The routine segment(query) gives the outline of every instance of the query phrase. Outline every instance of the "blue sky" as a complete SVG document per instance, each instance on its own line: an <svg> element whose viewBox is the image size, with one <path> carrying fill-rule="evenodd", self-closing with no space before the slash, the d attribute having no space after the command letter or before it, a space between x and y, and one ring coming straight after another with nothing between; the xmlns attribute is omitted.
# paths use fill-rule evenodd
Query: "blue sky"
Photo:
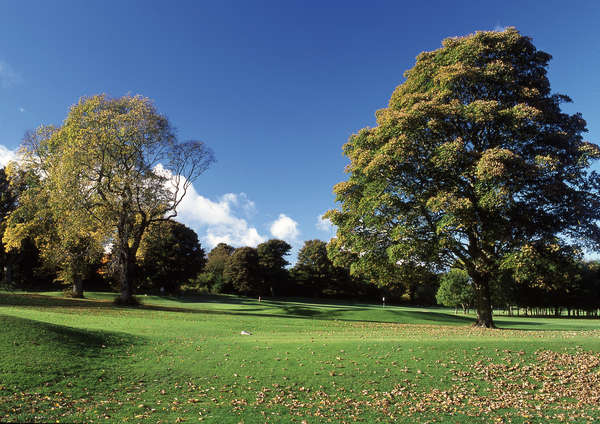
<svg viewBox="0 0 600 424"><path fill-rule="evenodd" d="M335 205L331 186L345 178L341 146L353 132L375 123L374 111L386 106L393 89L402 82L402 73L413 66L418 52L439 48L442 38L513 26L532 38L536 46L554 56L548 71L553 91L568 94L575 102L564 109L569 112L581 112L588 123L588 140L600 143L600 82L600 1L441 1L437 2L363 1L175 1L4 1L0 8L0 160L17 147L25 131L43 124L60 124L77 98L102 92L114 96L139 93L154 100L160 112L168 116L182 140L203 139L215 152L218 161L199 179L181 214L182 220L196 230L205 248L223 240L235 245L254 244L272 237L284 238L297 247L310 238L328 239L333 235L317 218Z"/></svg>

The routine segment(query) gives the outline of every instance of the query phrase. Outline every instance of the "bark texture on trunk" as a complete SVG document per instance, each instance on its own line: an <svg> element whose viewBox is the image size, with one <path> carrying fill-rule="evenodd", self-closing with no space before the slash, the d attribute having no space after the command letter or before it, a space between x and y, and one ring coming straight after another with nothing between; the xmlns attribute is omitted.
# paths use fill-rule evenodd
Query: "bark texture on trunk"
<svg viewBox="0 0 600 424"><path fill-rule="evenodd" d="M74 275L73 279L71 295L74 298L82 298L84 297L83 292L83 283L82 279L75 276Z"/></svg>
<svg viewBox="0 0 600 424"><path fill-rule="evenodd" d="M124 219L122 224L118 228L119 237L118 246L118 258L119 264L117 274L117 281L120 287L120 294L118 303L124 305L137 305L138 303L133 294L133 282L135 277L136 263L136 255L139 248L142 236L148 225L145 218L140 225L134 226L130 224ZM130 238L132 239L130 244Z"/></svg>
<svg viewBox="0 0 600 424"><path fill-rule="evenodd" d="M133 268L135 267L135 263L132 259L129 250L127 248L120 252L119 265L119 269L117 273L117 278L120 288L120 292L119 303L123 305L135 305L137 303L133 295L133 287L132 283L133 275Z"/></svg>
<svg viewBox="0 0 600 424"><path fill-rule="evenodd" d="M473 326L488 328L495 328L495 325L493 321L489 283L489 281L484 276L480 276L474 281L474 285L476 296L476 301L477 319Z"/></svg>

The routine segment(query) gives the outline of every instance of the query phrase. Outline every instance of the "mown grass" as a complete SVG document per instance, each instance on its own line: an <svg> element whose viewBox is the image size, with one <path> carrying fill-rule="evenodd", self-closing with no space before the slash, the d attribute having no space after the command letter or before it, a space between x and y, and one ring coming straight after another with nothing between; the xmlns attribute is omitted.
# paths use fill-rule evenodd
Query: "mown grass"
<svg viewBox="0 0 600 424"><path fill-rule="evenodd" d="M587 422L600 419L600 321L588 320L497 317L501 330L472 329L472 318L444 309L385 307L375 305L273 300L265 301L229 296L181 300L148 296L142 298L144 305L138 308L118 308L111 304L112 294L88 293L85 300L61 299L56 294L0 294L0 421L121 422L216 422L220 423L305 422L552 422ZM241 336L242 329L253 335Z"/></svg>

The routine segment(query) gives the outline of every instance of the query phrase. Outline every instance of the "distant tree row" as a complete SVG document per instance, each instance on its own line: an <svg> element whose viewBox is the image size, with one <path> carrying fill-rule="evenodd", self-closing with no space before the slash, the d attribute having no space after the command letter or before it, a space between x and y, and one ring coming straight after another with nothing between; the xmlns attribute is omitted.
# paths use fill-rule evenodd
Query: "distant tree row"
<svg viewBox="0 0 600 424"><path fill-rule="evenodd" d="M568 260L561 263L545 264L546 268L542 268L540 263L518 275L511 271L505 270L499 278L491 283L491 302L495 310L503 310L506 314L513 315L559 316L563 315L597 317L600 312L600 261ZM435 297L438 304L460 309L465 313L474 308L473 282L463 269L452 269L439 277L440 285Z"/></svg>
<svg viewBox="0 0 600 424"><path fill-rule="evenodd" d="M234 293L252 296L279 296L358 298L365 295L374 300L378 295L377 288L362 281L350 276L349 270L335 266L327 256L326 243L319 240L306 241L299 253L295 266L289 269L285 267L290 264L285 257L290 253L291 246L283 240L272 239L258 245L256 248L250 247L234 248L224 243L220 243L208 253L205 270L182 287L184 291L203 293Z"/></svg>

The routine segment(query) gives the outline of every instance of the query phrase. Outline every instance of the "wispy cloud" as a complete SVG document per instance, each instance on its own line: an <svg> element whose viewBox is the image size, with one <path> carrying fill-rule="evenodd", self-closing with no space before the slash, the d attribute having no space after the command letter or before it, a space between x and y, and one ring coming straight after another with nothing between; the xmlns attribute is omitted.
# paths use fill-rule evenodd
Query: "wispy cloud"
<svg viewBox="0 0 600 424"><path fill-rule="evenodd" d="M21 107L19 107L18 110L19 112L23 113L27 110L25 108Z"/></svg>
<svg viewBox="0 0 600 424"><path fill-rule="evenodd" d="M497 32L501 32L505 31L508 27L508 26L501 25L500 23L496 23L496 24L493 29L493 31Z"/></svg>
<svg viewBox="0 0 600 424"><path fill-rule="evenodd" d="M23 82L23 78L6 62L0 61L0 87L4 88L8 88L19 84Z"/></svg>
<svg viewBox="0 0 600 424"><path fill-rule="evenodd" d="M298 223L296 221L284 214L280 214L277 220L271 223L270 229L271 235L275 237L292 243L297 241L300 234L298 227Z"/></svg>

